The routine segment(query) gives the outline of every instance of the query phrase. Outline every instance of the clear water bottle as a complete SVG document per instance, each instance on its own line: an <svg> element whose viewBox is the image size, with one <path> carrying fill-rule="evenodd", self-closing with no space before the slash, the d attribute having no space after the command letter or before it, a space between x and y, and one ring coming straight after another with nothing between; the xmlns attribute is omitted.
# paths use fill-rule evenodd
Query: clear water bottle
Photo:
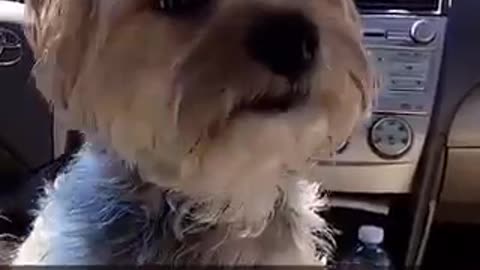
<svg viewBox="0 0 480 270"><path fill-rule="evenodd" d="M384 230L381 228L373 226L361 226L358 232L358 236L359 244L350 255L340 262L340 266L339 269L344 270L392 270L393 266L388 254L381 246L384 239Z"/></svg>

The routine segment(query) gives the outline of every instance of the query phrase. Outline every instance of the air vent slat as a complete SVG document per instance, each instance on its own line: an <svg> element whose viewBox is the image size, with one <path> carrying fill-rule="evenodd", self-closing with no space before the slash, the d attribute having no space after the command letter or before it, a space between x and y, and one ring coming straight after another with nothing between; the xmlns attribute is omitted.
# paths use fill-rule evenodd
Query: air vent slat
<svg viewBox="0 0 480 270"><path fill-rule="evenodd" d="M356 3L359 9L364 10L403 10L413 12L427 12L434 11L438 10L439 6L439 0L356 0Z"/></svg>

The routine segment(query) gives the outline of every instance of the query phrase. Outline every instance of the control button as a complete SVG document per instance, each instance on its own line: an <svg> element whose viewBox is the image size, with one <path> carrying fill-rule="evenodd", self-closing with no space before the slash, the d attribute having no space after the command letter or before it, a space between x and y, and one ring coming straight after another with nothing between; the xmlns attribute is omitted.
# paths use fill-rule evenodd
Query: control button
<svg viewBox="0 0 480 270"><path fill-rule="evenodd" d="M412 105L408 103L401 103L400 105L400 109L403 110L408 111L412 110Z"/></svg>
<svg viewBox="0 0 480 270"><path fill-rule="evenodd" d="M374 123L370 130L368 140L369 140L369 144L374 152L379 156L386 159L399 159L409 151L413 143L413 131L409 124L403 119L396 117L386 117L378 120Z"/></svg>
<svg viewBox="0 0 480 270"><path fill-rule="evenodd" d="M390 79L389 84L388 86L390 90L395 91L423 91L424 89L424 80L422 79L402 78L394 78Z"/></svg>
<svg viewBox="0 0 480 270"><path fill-rule="evenodd" d="M409 50L405 49L405 50L392 51L389 55L390 55L389 60L393 63L428 63L428 62L430 58L430 52Z"/></svg>
<svg viewBox="0 0 480 270"><path fill-rule="evenodd" d="M409 42L411 39L408 32L404 31L388 31L387 34L387 40L391 41L404 42Z"/></svg>
<svg viewBox="0 0 480 270"><path fill-rule="evenodd" d="M415 108L416 111L425 111L425 109L423 105L416 105Z"/></svg>
<svg viewBox="0 0 480 270"><path fill-rule="evenodd" d="M413 77L420 78L422 79L426 77L428 70L428 63L424 62L420 63L396 62L392 62L389 67L389 74L392 76L396 76Z"/></svg>
<svg viewBox="0 0 480 270"><path fill-rule="evenodd" d="M425 44L431 43L436 37L437 34L431 23L425 20L417 20L412 26L410 31L410 35L411 37L416 43Z"/></svg>

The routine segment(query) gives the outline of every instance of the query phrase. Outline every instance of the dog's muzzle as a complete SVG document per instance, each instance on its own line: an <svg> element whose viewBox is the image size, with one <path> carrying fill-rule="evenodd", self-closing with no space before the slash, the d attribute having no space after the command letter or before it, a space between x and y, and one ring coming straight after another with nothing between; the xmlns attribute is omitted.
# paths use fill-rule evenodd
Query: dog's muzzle
<svg viewBox="0 0 480 270"><path fill-rule="evenodd" d="M206 45L218 44L219 40L207 40L202 45L182 67L177 82L175 99L172 103L175 111L176 119L180 133L187 138L187 144L192 144L200 137L214 137L232 120L237 118L244 113L260 114L273 116L280 113L286 113L306 102L310 93L310 76L319 55L319 36L317 26L299 11L262 11L245 24L237 27L244 27L245 32L237 34L221 32L226 40L221 40L223 47L210 56L217 59L206 58L201 56L211 52L211 48ZM233 56L230 48L237 48L243 51ZM222 78L222 67L226 69L227 79ZM229 65L235 65L240 62L240 66L230 69ZM240 73L242 79L238 79L236 72ZM233 59L238 62L230 63L228 59ZM251 67L256 71L248 71ZM234 77L234 84L230 80Z"/></svg>

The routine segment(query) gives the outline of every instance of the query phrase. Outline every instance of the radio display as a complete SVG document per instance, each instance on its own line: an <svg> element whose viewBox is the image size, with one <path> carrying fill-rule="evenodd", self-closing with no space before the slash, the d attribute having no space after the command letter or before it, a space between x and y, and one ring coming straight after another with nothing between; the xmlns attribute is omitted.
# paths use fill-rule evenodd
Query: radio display
<svg viewBox="0 0 480 270"><path fill-rule="evenodd" d="M433 11L439 9L439 0L355 0L356 3L359 9L366 10L396 10L419 11Z"/></svg>

